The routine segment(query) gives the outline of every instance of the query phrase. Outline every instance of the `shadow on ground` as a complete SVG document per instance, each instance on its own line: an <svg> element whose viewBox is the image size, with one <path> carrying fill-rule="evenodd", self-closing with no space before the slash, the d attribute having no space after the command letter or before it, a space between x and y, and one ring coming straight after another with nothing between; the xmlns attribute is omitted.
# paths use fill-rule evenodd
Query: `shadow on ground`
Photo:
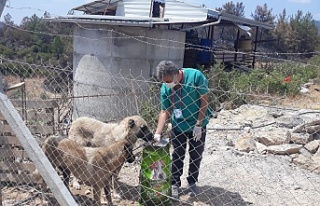
<svg viewBox="0 0 320 206"><path fill-rule="evenodd" d="M228 191L222 188L218 187L206 186L200 186L198 187L199 191L199 195L195 197L190 197L188 194L189 190L184 190L182 195L180 197L181 204L177 203L177 204L185 206L189 205L200 206L204 206L208 205L213 206L248 206L249 204L243 200L243 199L239 193L233 192Z"/></svg>
<svg viewBox="0 0 320 206"><path fill-rule="evenodd" d="M231 192L219 187L206 186L199 186L199 195L196 197L190 197L188 194L189 190L184 189L179 201L173 202L172 206L236 206L248 206L249 204L243 200L239 193ZM139 198L139 186L131 186L123 182L120 182L120 190L117 190L123 195L121 200L112 199L115 206L130 206L137 205ZM92 188L87 186L82 185L82 190L76 190L72 189L72 193L74 198L78 205L83 206L95 205L92 196L92 192L86 195L85 193L87 189ZM42 203L46 203L45 205L52 206L59 205L57 201L51 193L40 193L40 195L37 195L33 200L29 200L29 204L24 205L43 205ZM102 200L103 205L106 205L105 197L102 194L104 201Z"/></svg>

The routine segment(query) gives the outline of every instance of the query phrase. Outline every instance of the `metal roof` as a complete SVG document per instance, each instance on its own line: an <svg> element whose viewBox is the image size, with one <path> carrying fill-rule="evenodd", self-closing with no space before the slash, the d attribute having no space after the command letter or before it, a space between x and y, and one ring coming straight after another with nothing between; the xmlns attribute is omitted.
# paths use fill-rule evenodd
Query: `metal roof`
<svg viewBox="0 0 320 206"><path fill-rule="evenodd" d="M233 15L221 12L220 14L222 19L223 20L232 22L236 24L242 24L247 26L251 26L260 27L267 29L273 29L274 27L274 25L268 23L257 21L251 19L243 18L245 17L240 17Z"/></svg>
<svg viewBox="0 0 320 206"><path fill-rule="evenodd" d="M274 25L269 24L225 13L218 12L218 11L189 4L179 0L166 0L164 19L156 18L149 18L150 12L151 0L98 0L73 8L73 10L83 11L86 14L79 16L71 15L59 17L50 20L68 22L87 23L106 24L136 26L151 26L155 24L170 24L201 23L206 24L213 21L219 20L232 24L240 24L248 26L261 27L267 29L273 29ZM92 15L95 14L104 14L111 10L115 12L115 16L107 15Z"/></svg>
<svg viewBox="0 0 320 206"><path fill-rule="evenodd" d="M95 13L100 11L104 12L107 6L108 7L112 7L113 4L122 0L98 0L96 1L90 2L74 8L71 10L76 10L85 12L86 13Z"/></svg>
<svg viewBox="0 0 320 206"><path fill-rule="evenodd" d="M53 18L43 19L47 21L58 22L60 22L90 24L102 24L113 25L130 26L151 27L155 24L161 22L168 22L168 20L166 19L155 18L143 17L138 17L132 18L134 17L115 16L93 15L68 15L66 16L61 16Z"/></svg>

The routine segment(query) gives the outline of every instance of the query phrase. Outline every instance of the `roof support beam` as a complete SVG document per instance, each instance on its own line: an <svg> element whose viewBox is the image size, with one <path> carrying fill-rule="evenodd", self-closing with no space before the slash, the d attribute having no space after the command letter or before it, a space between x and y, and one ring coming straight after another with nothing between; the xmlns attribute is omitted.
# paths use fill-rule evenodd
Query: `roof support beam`
<svg viewBox="0 0 320 206"><path fill-rule="evenodd" d="M253 52L254 52L253 56L252 67L253 69L255 67L256 55L255 54L257 50L257 43L258 39L259 27L256 27L256 33L255 37L254 48Z"/></svg>
<svg viewBox="0 0 320 206"><path fill-rule="evenodd" d="M194 29L199 28L210 26L219 24L221 20L221 16L219 16L217 21L208 23L207 24L203 24L198 26L193 27L180 30L181 31L186 31Z"/></svg>

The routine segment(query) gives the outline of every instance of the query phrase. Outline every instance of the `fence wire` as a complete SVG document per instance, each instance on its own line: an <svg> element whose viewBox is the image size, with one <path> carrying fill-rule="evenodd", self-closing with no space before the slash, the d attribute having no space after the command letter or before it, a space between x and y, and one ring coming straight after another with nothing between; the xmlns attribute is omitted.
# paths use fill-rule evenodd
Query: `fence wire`
<svg viewBox="0 0 320 206"><path fill-rule="evenodd" d="M250 88L241 87L235 76L224 76L232 74L214 67L209 71L204 71L209 80L210 90L210 105L217 113L217 117L211 119L207 127L206 145L201 166L198 185L199 195L195 197L190 197L186 179L190 156L186 155L182 180L182 192L179 199L173 199L170 193L161 193L157 187L146 187L151 201L154 194L167 198L176 205L317 205L319 201L319 165L318 161L319 149L319 109L317 99L319 84L315 81L303 85L309 92L302 98L292 97L286 92L275 92L271 83L262 88L257 89L253 81ZM131 128L134 135L146 124L149 132L154 133L159 109L159 94L160 82L136 72L122 71L108 76L110 84L102 84L100 80L89 82L84 78L74 78L71 68L62 68L54 66L34 65L2 58L1 71L5 94L9 97L29 129L41 146L45 146L44 151L63 179L65 172L59 164L64 163L71 172L71 177L68 185L79 205L92 205L97 189L92 189L91 184L99 184L103 194L101 198L103 203L107 201L102 185L112 185L110 171L121 168L118 177L118 182L112 190L112 201L118 205L137 205L140 199L141 193L146 186L141 183L141 164L146 146L140 147L145 141L139 139L133 143L117 141L121 146L113 144L115 140L91 142L76 142L80 135L88 137L100 132L110 137L114 129L117 136L112 138L122 139L126 131L122 129L129 124L127 117L132 117L137 126ZM34 173L36 169L5 119L1 115L1 192L3 205L59 205L52 194ZM163 170L171 165L157 161ZM282 79L283 85L294 84L294 80L287 81ZM128 163L129 155L135 155L135 161ZM101 157L106 158L111 164L99 161ZM172 151L171 146L166 152L169 158ZM226 88L226 77L232 78ZM49 140L62 142L49 145ZM92 119L81 119L88 115ZM288 93L291 87L284 87ZM78 121L74 128L69 128ZM291 66L290 71L296 71ZM268 75L266 69L264 75Z"/></svg>
<svg viewBox="0 0 320 206"><path fill-rule="evenodd" d="M33 64L1 57L0 66L0 85L15 107L26 125L63 181L70 190L78 205L93 205L95 199L104 204L108 202L106 188L109 184L113 204L120 205L190 205L198 206L213 205L218 206L241 205L289 205L306 206L319 205L320 141L320 109L319 104L320 92L320 61L307 63L298 61L299 57L319 54L319 51L303 53L255 52L249 53L223 48L204 47L194 44L172 40L129 35L115 30L98 29L112 34L98 38L93 38L55 33L29 31L11 24L4 24L13 29L32 34L66 38L84 38L94 41L109 39L130 40L172 50L192 50L234 55L256 57L256 69L226 68L219 62L210 68L199 68L209 80L209 105L214 111L214 116L209 121L199 179L197 185L199 193L196 197L190 196L190 189L187 181L190 158L187 151L184 161L181 190L178 198L172 198L170 180L171 156L174 148L170 145L155 152L140 137L146 137L155 131L160 105L159 93L161 84L150 74L137 68L133 68L123 71L99 73L89 69L77 76L71 66L63 67L53 64ZM0 187L0 205L59 205L57 199L47 187L37 169L16 137L14 131L0 112ZM76 23L83 30L96 30ZM159 198L165 200L162 204L158 202ZM147 180L154 178L151 185Z"/></svg>

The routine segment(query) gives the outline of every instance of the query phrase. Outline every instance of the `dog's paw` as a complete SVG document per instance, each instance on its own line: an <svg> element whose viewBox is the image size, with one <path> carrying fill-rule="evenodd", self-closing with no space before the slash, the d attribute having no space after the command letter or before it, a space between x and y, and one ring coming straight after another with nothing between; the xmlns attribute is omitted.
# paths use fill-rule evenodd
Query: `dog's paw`
<svg viewBox="0 0 320 206"><path fill-rule="evenodd" d="M72 183L72 187L76 189L76 190L80 190L81 188L81 186L77 180L73 180Z"/></svg>
<svg viewBox="0 0 320 206"><path fill-rule="evenodd" d="M112 195L113 199L117 200L121 200L121 195L117 193L112 193Z"/></svg>

